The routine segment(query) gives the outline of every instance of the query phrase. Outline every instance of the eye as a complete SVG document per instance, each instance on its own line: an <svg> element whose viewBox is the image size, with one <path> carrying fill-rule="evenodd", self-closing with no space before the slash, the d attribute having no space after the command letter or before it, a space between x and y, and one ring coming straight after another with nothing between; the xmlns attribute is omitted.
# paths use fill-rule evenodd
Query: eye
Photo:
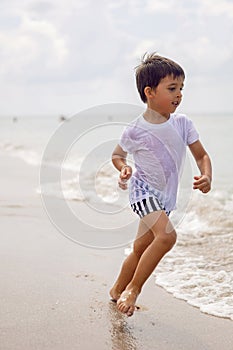
<svg viewBox="0 0 233 350"><path fill-rule="evenodd" d="M175 89L174 87L171 87L167 89L172 92L176 90Z"/></svg>

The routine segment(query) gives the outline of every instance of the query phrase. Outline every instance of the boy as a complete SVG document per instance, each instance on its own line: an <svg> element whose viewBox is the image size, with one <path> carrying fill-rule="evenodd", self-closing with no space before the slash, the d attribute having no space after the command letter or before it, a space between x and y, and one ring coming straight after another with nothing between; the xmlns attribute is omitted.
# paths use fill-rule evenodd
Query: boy
<svg viewBox="0 0 233 350"><path fill-rule="evenodd" d="M195 159L201 174L194 177L193 189L197 189L204 193L210 192L211 186L212 173L210 158L201 143L197 132L191 120L182 114L174 113L181 102L183 85L185 76L183 69L176 62L153 53L144 55L141 63L136 69L136 78L137 88L143 102L147 104L146 111L130 124L124 131L120 141L113 152L112 161L115 167L120 171L119 184L121 189L127 189L127 182L130 178L129 194L131 206L134 212L138 214L140 218L137 235L133 245L133 251L124 261L119 275L110 292L111 299L117 302L118 310L131 317L134 313L136 300L144 284L165 254L173 247L176 241L176 233L168 217L170 212L175 209L178 184L185 155L185 150L188 145ZM136 171L132 175L132 168L126 163L127 153L132 153L134 159Z"/></svg>

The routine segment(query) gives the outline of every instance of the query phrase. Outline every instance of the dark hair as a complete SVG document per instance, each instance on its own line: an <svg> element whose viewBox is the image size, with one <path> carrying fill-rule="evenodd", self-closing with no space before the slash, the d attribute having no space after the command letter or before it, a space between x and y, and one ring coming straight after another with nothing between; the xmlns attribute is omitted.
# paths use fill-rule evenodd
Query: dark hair
<svg viewBox="0 0 233 350"><path fill-rule="evenodd" d="M167 58L160 56L155 52L150 54L146 53L142 56L141 64L136 67L136 82L138 91L143 102L147 102L146 96L144 92L145 87L148 86L152 88L156 88L161 80L167 76L171 75L175 78L182 76L185 77L185 74L182 68L175 62Z"/></svg>

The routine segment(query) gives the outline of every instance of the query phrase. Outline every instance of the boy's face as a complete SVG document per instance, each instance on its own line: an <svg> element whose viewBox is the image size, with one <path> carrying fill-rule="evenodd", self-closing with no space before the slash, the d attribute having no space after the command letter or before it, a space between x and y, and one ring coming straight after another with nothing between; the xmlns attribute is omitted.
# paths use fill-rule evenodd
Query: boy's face
<svg viewBox="0 0 233 350"><path fill-rule="evenodd" d="M151 91L151 98L147 99L148 107L156 111L167 118L169 118L170 113L174 113L177 108L181 102L182 96L182 92L184 80L182 76L175 78L171 75L169 75L162 79L156 88Z"/></svg>

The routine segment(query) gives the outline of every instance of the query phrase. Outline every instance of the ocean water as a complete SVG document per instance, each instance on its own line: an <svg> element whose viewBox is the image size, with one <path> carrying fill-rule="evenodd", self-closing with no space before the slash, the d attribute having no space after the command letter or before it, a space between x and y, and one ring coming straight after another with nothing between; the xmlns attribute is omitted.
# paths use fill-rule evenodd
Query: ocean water
<svg viewBox="0 0 233 350"><path fill-rule="evenodd" d="M178 242L171 252L161 262L154 273L156 283L171 293L177 298L184 299L190 304L199 308L203 312L220 317L228 318L233 320L233 185L232 181L233 171L232 153L233 143L232 139L233 121L233 115L189 115L200 133L200 138L211 157L213 165L213 187L211 192L207 195L192 190L192 175L198 174L197 169L189 156L179 196L178 213L170 217L175 223L178 234ZM60 181L55 181L52 176L45 179L35 186L35 192L54 198L67 201L71 209L78 203L87 203L96 213L105 211L105 217L116 225L120 223L115 214L123 210L125 214L119 235L124 231L125 220L136 220L128 206L128 196L127 192L119 190L117 184L118 174L110 163L111 152L126 124L140 113L140 107L120 108L91 109L79 115L77 124L72 124L73 117L63 121L57 116L23 116L16 118L0 116L0 153L12 157L19 157L32 166L40 167L41 164L52 169L59 169L61 174ZM125 241L125 253L130 251L130 242ZM92 220L91 214L87 220ZM104 228L103 216L102 223Z"/></svg>

